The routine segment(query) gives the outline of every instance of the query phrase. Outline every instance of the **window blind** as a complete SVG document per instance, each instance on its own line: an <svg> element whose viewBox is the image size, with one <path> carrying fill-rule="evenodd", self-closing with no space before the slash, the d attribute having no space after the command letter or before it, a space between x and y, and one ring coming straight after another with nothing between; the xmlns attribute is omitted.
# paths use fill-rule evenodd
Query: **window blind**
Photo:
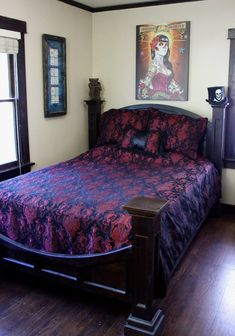
<svg viewBox="0 0 235 336"><path fill-rule="evenodd" d="M0 53L15 54L17 54L19 49L19 45L18 40L21 39L21 34L18 32L2 29L0 29Z"/></svg>
<svg viewBox="0 0 235 336"><path fill-rule="evenodd" d="M0 53L15 54L17 54L19 49L19 47L18 40L13 38L4 37L0 37Z"/></svg>

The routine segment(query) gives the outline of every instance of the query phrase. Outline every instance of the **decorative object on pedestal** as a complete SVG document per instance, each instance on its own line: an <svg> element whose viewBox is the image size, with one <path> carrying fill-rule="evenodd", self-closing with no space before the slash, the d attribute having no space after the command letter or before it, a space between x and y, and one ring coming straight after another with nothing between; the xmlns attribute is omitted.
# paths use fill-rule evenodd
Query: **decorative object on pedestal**
<svg viewBox="0 0 235 336"><path fill-rule="evenodd" d="M89 78L89 83L88 85L90 90L89 91L89 96L91 100L100 101L101 99L100 95L102 90L101 85L98 78Z"/></svg>
<svg viewBox="0 0 235 336"><path fill-rule="evenodd" d="M90 100L85 100L85 102L88 106L88 118L89 140L89 149L93 148L96 145L98 137L99 129L99 123L101 112L101 107L104 101L105 100L101 100L101 94L102 88L98 78L89 78L89 85L88 83L89 90L89 94Z"/></svg>
<svg viewBox="0 0 235 336"><path fill-rule="evenodd" d="M215 86L217 87L209 87L208 90L208 99L205 101L209 102L209 104L218 106L222 105L227 104L228 100L228 99L225 95L225 91L224 87L220 86Z"/></svg>

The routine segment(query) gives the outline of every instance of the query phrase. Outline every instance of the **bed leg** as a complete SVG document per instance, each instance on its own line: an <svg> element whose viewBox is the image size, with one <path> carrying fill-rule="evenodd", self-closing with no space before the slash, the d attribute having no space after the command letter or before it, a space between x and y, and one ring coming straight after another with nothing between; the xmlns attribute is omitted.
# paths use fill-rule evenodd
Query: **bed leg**
<svg viewBox="0 0 235 336"><path fill-rule="evenodd" d="M130 273L131 275L130 283L131 281L132 307L131 313L127 320L124 330L124 336L158 336L162 333L164 316L159 307L158 293L159 289L159 255L160 233L160 213L167 203L167 202L158 198L136 197L126 204L124 207L132 217L133 239L131 262L132 268Z"/></svg>

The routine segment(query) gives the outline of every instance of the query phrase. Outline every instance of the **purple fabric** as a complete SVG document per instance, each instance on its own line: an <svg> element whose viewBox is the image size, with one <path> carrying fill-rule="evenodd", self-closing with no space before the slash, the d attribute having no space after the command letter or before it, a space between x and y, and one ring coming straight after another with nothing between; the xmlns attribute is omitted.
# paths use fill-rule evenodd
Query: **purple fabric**
<svg viewBox="0 0 235 336"><path fill-rule="evenodd" d="M220 181L218 173L212 164L204 158L200 158L196 161L191 160L178 153L169 153L163 157L155 157L132 152L127 149L121 149L116 145L98 147L71 160L0 183L0 232L12 239L28 246L41 250L71 254L96 253L108 251L126 246L131 243L131 228L130 217L121 207L132 198L139 195L143 195L152 197L156 195L169 200L169 204L162 214L161 258L166 279L168 277L185 246L194 232L206 215L211 207L220 198Z"/></svg>

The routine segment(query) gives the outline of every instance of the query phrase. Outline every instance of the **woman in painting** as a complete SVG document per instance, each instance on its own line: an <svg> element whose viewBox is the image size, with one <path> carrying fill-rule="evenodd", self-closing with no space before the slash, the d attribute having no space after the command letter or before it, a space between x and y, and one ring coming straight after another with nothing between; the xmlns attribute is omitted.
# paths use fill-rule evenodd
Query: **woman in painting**
<svg viewBox="0 0 235 336"><path fill-rule="evenodd" d="M170 54L169 43L169 38L165 35L161 34L155 36L151 42L151 56L152 60L145 78L141 79L139 83L138 92L139 99L180 99L180 95L183 91L179 85L174 79L174 74L172 65L169 59Z"/></svg>

